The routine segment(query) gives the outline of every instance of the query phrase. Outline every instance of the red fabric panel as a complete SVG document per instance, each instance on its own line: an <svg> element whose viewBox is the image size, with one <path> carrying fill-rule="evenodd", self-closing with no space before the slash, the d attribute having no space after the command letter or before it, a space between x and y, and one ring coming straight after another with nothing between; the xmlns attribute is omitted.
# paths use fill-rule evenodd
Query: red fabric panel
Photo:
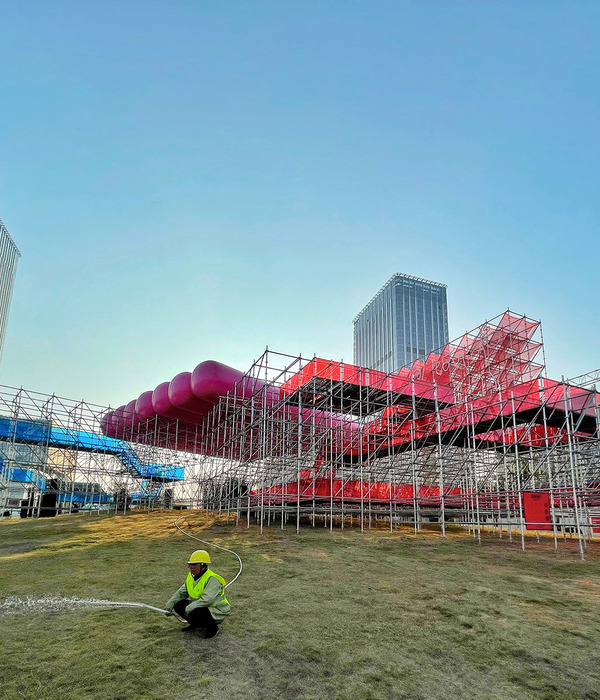
<svg viewBox="0 0 600 700"><path fill-rule="evenodd" d="M523 492L523 500L524 514L526 522L526 529L531 530L552 530L550 496L549 492Z"/></svg>

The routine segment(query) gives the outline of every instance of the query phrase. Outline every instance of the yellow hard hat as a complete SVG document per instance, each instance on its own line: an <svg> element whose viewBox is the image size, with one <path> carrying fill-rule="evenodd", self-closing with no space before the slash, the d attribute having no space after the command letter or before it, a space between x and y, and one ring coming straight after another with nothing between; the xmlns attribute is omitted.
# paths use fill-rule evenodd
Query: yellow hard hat
<svg viewBox="0 0 600 700"><path fill-rule="evenodd" d="M210 556L208 552L204 550L197 550L192 553L189 559L188 564L200 563L204 563L209 564L210 562Z"/></svg>

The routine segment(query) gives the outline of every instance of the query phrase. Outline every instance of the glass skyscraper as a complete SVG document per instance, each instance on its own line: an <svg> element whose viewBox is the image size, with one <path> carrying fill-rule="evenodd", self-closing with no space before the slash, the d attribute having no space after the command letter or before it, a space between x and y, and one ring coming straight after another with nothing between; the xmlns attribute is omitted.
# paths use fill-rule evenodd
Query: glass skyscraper
<svg viewBox="0 0 600 700"><path fill-rule="evenodd" d="M0 219L0 354L1 356L4 341L14 283L18 261L21 255L17 247L8 232L2 221Z"/></svg>
<svg viewBox="0 0 600 700"><path fill-rule="evenodd" d="M354 320L354 364L388 373L396 371L448 343L448 327L446 285L402 274L395 274L360 312Z"/></svg>

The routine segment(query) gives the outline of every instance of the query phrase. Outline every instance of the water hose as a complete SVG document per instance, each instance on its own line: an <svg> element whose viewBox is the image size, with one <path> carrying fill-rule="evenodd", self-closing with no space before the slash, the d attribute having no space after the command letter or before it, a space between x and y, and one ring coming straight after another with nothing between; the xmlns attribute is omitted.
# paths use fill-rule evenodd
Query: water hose
<svg viewBox="0 0 600 700"><path fill-rule="evenodd" d="M233 584L242 573L243 565L241 557L234 551L211 542L203 540L190 534L184 530L178 525L179 521L186 517L185 515L178 518L174 523L175 527L183 534L199 542L222 550L228 552L232 554L238 559L239 565L239 571L231 581L225 585L226 588Z"/></svg>
<svg viewBox="0 0 600 700"><path fill-rule="evenodd" d="M24 599L13 597L0 602L0 612L7 611L29 610L41 606L47 609L56 609L79 605L105 607L131 607L144 608L165 615L171 615L184 624L188 623L182 617L173 612L143 603L123 601L113 601L93 599L87 599L48 597L36 600L29 598ZM234 551L211 542L203 540L190 534L181 528L178 523L187 516L183 515L174 522L175 527L184 535L199 542L233 554L239 562L239 571L235 576L225 587L232 585L242 573L243 565L241 557Z"/></svg>
<svg viewBox="0 0 600 700"><path fill-rule="evenodd" d="M166 615L170 615L174 617L184 624L188 622L174 611L169 612L169 611L157 607L142 603L132 602L108 601L99 600L101 601L81 601L86 602L91 605L102 605L105 607L135 607L144 608Z"/></svg>
<svg viewBox="0 0 600 700"><path fill-rule="evenodd" d="M175 527L184 535L201 543L233 554L237 559L239 563L239 570L232 580L225 585L226 588L235 582L242 572L243 568L242 560L238 553L232 550L216 544L212 542L201 539L188 533L180 527L178 523L187 516L183 515L174 522ZM155 611L166 615L169 611L142 603L128 602L104 601L81 601L90 604L103 605L107 607L140 607ZM170 613L181 622L186 624L186 621L174 612Z"/></svg>

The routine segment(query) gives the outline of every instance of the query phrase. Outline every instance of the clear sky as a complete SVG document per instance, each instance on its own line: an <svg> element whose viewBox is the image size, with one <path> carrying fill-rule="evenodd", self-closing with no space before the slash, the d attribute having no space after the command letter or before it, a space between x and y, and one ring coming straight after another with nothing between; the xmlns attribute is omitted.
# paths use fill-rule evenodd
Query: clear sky
<svg viewBox="0 0 600 700"><path fill-rule="evenodd" d="M209 358L246 370L265 348L352 361L352 319L393 273L402 272L448 284L450 335L455 337L509 308L542 320L549 376L573 376L599 367L600 61L600 3L577 1L342 1L42 0L0 1L0 216L22 252L0 371L1 383L116 406Z"/></svg>

